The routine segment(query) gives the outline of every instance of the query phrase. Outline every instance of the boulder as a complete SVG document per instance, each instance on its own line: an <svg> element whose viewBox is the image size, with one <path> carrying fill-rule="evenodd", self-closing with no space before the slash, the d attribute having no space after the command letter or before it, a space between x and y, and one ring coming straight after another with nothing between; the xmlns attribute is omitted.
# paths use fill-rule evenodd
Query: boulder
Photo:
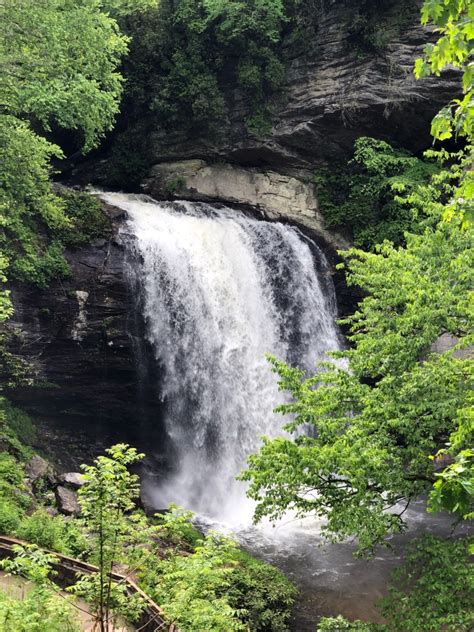
<svg viewBox="0 0 474 632"><path fill-rule="evenodd" d="M25 471L28 478L33 482L46 475L50 468L50 464L44 459L38 455L34 455L28 462L25 467Z"/></svg>
<svg viewBox="0 0 474 632"><path fill-rule="evenodd" d="M27 463L25 467L25 472L28 480L31 484L33 489L37 488L41 480L49 487L54 486L56 482L56 474L51 464L39 455L34 455Z"/></svg>
<svg viewBox="0 0 474 632"><path fill-rule="evenodd" d="M63 486L58 486L55 492L56 496L56 500L60 513L70 516L80 516L81 510L77 497L77 495L74 491Z"/></svg>
<svg viewBox="0 0 474 632"><path fill-rule="evenodd" d="M84 485L85 481L84 477L81 473L77 472L67 472L59 475L59 482L64 485L76 489L78 489Z"/></svg>

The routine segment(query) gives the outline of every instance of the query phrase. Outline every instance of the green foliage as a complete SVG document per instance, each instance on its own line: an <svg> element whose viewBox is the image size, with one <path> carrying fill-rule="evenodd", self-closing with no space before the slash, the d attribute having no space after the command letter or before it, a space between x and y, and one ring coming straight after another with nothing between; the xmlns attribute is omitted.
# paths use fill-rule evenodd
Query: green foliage
<svg viewBox="0 0 474 632"><path fill-rule="evenodd" d="M21 599L10 595L0 589L0 627L4 630L15 630L15 632L59 632L79 632L80 628L74 609L51 591L36 587L31 590Z"/></svg>
<svg viewBox="0 0 474 632"><path fill-rule="evenodd" d="M474 138L474 75L473 62L474 40L474 6L471 0L424 0L421 14L422 24L432 24L440 36L435 43L429 43L424 50L424 57L417 59L415 66L415 74L418 79L431 74L438 76L447 68L459 68L462 72L462 85L463 97L459 99L453 99L449 105L444 108L437 114L432 123L432 134L436 139L443 140L451 138L453 134L463 136L472 142Z"/></svg>
<svg viewBox="0 0 474 632"><path fill-rule="evenodd" d="M116 69L127 50L127 38L120 34L116 23L95 0L83 0L79 3L72 3L61 0L43 0L33 3L26 0L13 0L2 5L0 11L0 56L2 63L0 90L3 108L11 115L36 120L47 132L53 123L67 129L81 130L84 136L84 145L87 150L96 145L98 140L112 125L117 111L122 88L122 78Z"/></svg>
<svg viewBox="0 0 474 632"><path fill-rule="evenodd" d="M410 24L418 11L418 6L410 0L398 0L394 2L387 0L363 0L358 2L355 14L348 25L349 42L357 48L359 55L363 56L377 54L384 54L390 42L400 34L403 28Z"/></svg>
<svg viewBox="0 0 474 632"><path fill-rule="evenodd" d="M232 575L235 563L236 544L232 541L216 534L206 536L201 545L197 546L195 552L189 556L172 555L166 559L157 563L157 581L149 590L154 599L158 601L169 618L174 621L185 632L200 632L204 630L212 630L216 632L226 632L232 630L243 630L247 629L239 617L240 612L230 606L225 594L232 584Z"/></svg>
<svg viewBox="0 0 474 632"><path fill-rule="evenodd" d="M20 575L34 583L26 589L22 598L17 598L0 591L0 625L2 629L18 632L79 632L80 628L74 607L67 601L57 595L57 590L50 578L53 574L52 565L55 560L54 556L45 553L34 547L23 547L17 546L14 549L17 556L13 559L0 562L2 568L10 574Z"/></svg>
<svg viewBox="0 0 474 632"><path fill-rule="evenodd" d="M105 167L105 175L108 186L116 189L136 191L140 186L148 172L152 161L149 154L148 141L150 132L139 125L135 128L129 129L121 133L117 134ZM140 138L140 144L137 143L137 138Z"/></svg>
<svg viewBox="0 0 474 632"><path fill-rule="evenodd" d="M280 378L280 388L291 393L292 401L279 407L280 412L294 415L294 420L285 427L295 437L266 440L259 454L249 457L249 468L242 477L250 482L250 496L257 501L256 518L278 518L289 508L300 514L313 512L326 518L324 529L329 537L338 539L357 534L361 548L369 550L387 535L403 529L403 509L391 508L429 491L436 479L431 458L459 428L459 411L465 407L472 388L472 361L453 356L452 350L441 354L430 353L430 347L443 332L457 337L459 349L470 345L473 319L472 304L472 232L464 230L459 216L448 223L440 220L444 206L431 197L431 186L415 196L431 200L427 208L433 215L419 235L408 235L405 248L384 243L373 253L353 250L343 253L348 283L359 286L367 294L354 314L345 320L352 348L336 354L339 362L322 364L316 376L309 378L301 371L272 359L273 366ZM449 189L449 178L437 177L438 188ZM298 431L307 424L315 428L310 437Z"/></svg>
<svg viewBox="0 0 474 632"><path fill-rule="evenodd" d="M37 232L38 222L53 230L68 224L61 205L51 189L49 179L50 169L49 164L51 157L60 153L58 148L33 132L27 123L20 121L14 117L2 115L0 119L0 159L3 168L0 177L0 223L4 229L0 234L0 248L10 262L10 273L14 276L43 285L47 284L52 277L67 273L67 264L62 256L61 247L55 239L48 244Z"/></svg>
<svg viewBox="0 0 474 632"><path fill-rule="evenodd" d="M3 167L0 177L0 223L4 229L0 234L0 248L10 265L9 276L44 287L53 279L69 275L69 267L63 255L65 245L82 243L104 230L105 221L98 202L86 194L64 191L58 196L53 192L50 181L50 159L61 154L58 148L33 132L28 124L10 116L0 116L0 157Z"/></svg>
<svg viewBox="0 0 474 632"><path fill-rule="evenodd" d="M297 590L285 576L275 568L256 559L241 551L237 551L234 557L238 563L232 575L232 582L228 592L228 601L231 606L242 613L240 617L247 625L250 630L257 632L284 632L289 629L289 622L297 594Z"/></svg>
<svg viewBox="0 0 474 632"><path fill-rule="evenodd" d="M386 239L396 244L403 243L405 232L419 230L420 222L427 216L422 208L416 208L407 198L421 185L426 185L439 168L435 163L422 160L402 150L396 150L384 141L366 137L361 137L355 141L353 158L345 165L335 165L330 169L326 168L319 171L315 178L321 208L328 226L350 231L354 244L359 248L370 249Z"/></svg>
<svg viewBox="0 0 474 632"><path fill-rule="evenodd" d="M0 497L0 533L3 534L10 535L15 533L21 519L21 514L17 505L11 501L5 500L5 497Z"/></svg>
<svg viewBox="0 0 474 632"><path fill-rule="evenodd" d="M472 519L474 511L474 453L472 449L474 434L474 410L472 406L472 397L466 401L466 406L458 411L458 424L456 430L451 435L448 449L441 450L437 455L437 459L448 459L448 465L440 472L436 473L436 481L429 500L429 511L435 511L446 510L455 514L461 519Z"/></svg>
<svg viewBox="0 0 474 632"><path fill-rule="evenodd" d="M28 542L53 551L67 555L71 555L75 557L80 556L89 551L89 544L76 523L63 517L58 515L53 517L44 510L40 508L30 515L25 516L15 530L16 535L20 538Z"/></svg>
<svg viewBox="0 0 474 632"><path fill-rule="evenodd" d="M185 179L182 177L176 177L167 184L166 189L169 195L177 195L181 191L183 187L186 183Z"/></svg>
<svg viewBox="0 0 474 632"><path fill-rule="evenodd" d="M8 267L8 261L2 252L0 254L0 324L11 316L13 312L13 308L10 297L10 291L6 289L3 289L3 285L6 283L7 279L5 272Z"/></svg>
<svg viewBox="0 0 474 632"><path fill-rule="evenodd" d="M77 243L77 231L88 227L86 215L72 221L67 211L67 204L52 192L50 180L52 158L63 158L62 150L44 137L56 129L75 130L85 151L95 147L102 136L112 127L119 105L123 80L117 69L128 48L128 38L120 33L117 23L108 11L119 15L128 10L133 3L116 0L110 3L86 0L76 3L63 0L42 0L32 3L27 0L11 0L0 5L0 99L3 107L0 116L0 160L2 167L0 190L0 282L4 282L7 269L11 276L45 287L52 279L68 275L69 269L63 254L65 233ZM2 320L11 313L8 296L3 290L0 294L0 316ZM151 4L144 0L134 5L142 8ZM82 212L84 205L75 203L75 211Z"/></svg>
<svg viewBox="0 0 474 632"><path fill-rule="evenodd" d="M25 475L23 467L17 458L29 456L29 451L24 448L8 424L9 416L17 410L5 404L4 400L0 398L0 439L3 449L8 451L0 451L0 533L10 535L15 533L24 515L25 511L31 504L31 499L26 492L23 480Z"/></svg>
<svg viewBox="0 0 474 632"><path fill-rule="evenodd" d="M26 445L34 440L35 434L33 423L30 417L25 413L17 408L13 407L4 397L0 397L0 441L4 450L9 453L15 456L15 458L24 461L32 455L31 449Z"/></svg>
<svg viewBox="0 0 474 632"><path fill-rule="evenodd" d="M100 616L100 595L104 588L100 574L83 574L68 590L74 594L82 598L90 604L96 609L95 616L97 621L106 625L106 621L115 626L120 616L131 622L137 621L144 609L145 605L143 598L137 593L131 595L126 584L115 582L110 582L110 587L107 581L107 593L105 610L101 619ZM105 626L103 630L108 630Z"/></svg>
<svg viewBox="0 0 474 632"><path fill-rule="evenodd" d="M140 598L132 599L127 596L124 586L110 580L113 565L124 559L126 545L136 544L149 536L149 531L145 528L144 522L133 518L127 519L126 514L134 509L139 492L138 477L127 470L128 466L142 459L144 455L125 444L116 444L106 451L109 456L99 456L91 466L83 465L85 483L79 491L79 499L85 531L91 546L91 561L100 568L96 574L82 576L71 589L75 594L85 598L92 604L96 619L102 629L106 622L113 613L119 613L131 619L136 618L145 605Z"/></svg>
<svg viewBox="0 0 474 632"><path fill-rule="evenodd" d="M64 205L64 213L68 223L65 227L56 231L55 235L64 245L71 246L77 246L88 242L95 238L102 237L106 234L109 227L108 221L101 204L96 197L86 192L77 191L69 189L62 188L58 190L58 194Z"/></svg>
<svg viewBox="0 0 474 632"><path fill-rule="evenodd" d="M172 504L167 512L163 514L155 514L155 521L159 526L158 532L168 545L174 546L177 550L191 550L203 541L203 535L192 525L193 514L191 511L185 510L177 506Z"/></svg>
<svg viewBox="0 0 474 632"><path fill-rule="evenodd" d="M25 446L25 456L30 454L26 447L33 444L37 438L36 429L30 416L20 409L13 406L5 400L2 406L6 416L8 427L13 435L17 437L19 441Z"/></svg>
<svg viewBox="0 0 474 632"><path fill-rule="evenodd" d="M280 89L284 76L284 67L279 58L278 49L283 26L287 19L282 0L251 0L245 3L238 0L179 0L175 2L164 0L156 9L149 12L145 18L133 18L127 21L127 30L135 36L126 70L129 81L127 92L129 99L138 102L157 113L161 124L170 130L178 128L186 131L219 133L226 121L227 109L224 97L226 84L233 83L240 87L251 109L248 127L253 133L262 133L267 130L269 121L268 98ZM257 117L266 121L266 125L256 124Z"/></svg>
<svg viewBox="0 0 474 632"><path fill-rule="evenodd" d="M346 631L353 632L371 632L383 627L381 626L377 626L357 620L358 621L349 621L340 616L336 617L324 618L318 623L317 632L342 632Z"/></svg>
<svg viewBox="0 0 474 632"><path fill-rule="evenodd" d="M239 549L232 539L211 533L204 537L192 525L192 513L172 506L167 514L155 516L159 525L157 533L161 549L161 561L154 556L146 558L140 572L140 585L162 605L168 617L175 621L183 631L212 630L216 632L236 629L283 632L288 629L288 623L296 595L296 590L286 577L276 569L253 558ZM163 559L163 547L167 551Z"/></svg>
<svg viewBox="0 0 474 632"><path fill-rule="evenodd" d="M441 630L460 632L469 632L474 624L474 613L472 607L474 599L474 586L472 564L469 559L468 548L469 542L465 539L454 539L444 540L430 535L413 543L408 552L405 565L395 573L396 586L391 588L389 597L383 601L382 609L389 622L388 629L397 632L437 632Z"/></svg>
<svg viewBox="0 0 474 632"><path fill-rule="evenodd" d="M470 449L462 450L456 455L454 463L447 466L442 472L437 474L437 479L434 484L434 488L430 495L430 503L429 507L431 511L435 511L446 510L452 513L458 514L462 519L471 519L474 515L474 451Z"/></svg>

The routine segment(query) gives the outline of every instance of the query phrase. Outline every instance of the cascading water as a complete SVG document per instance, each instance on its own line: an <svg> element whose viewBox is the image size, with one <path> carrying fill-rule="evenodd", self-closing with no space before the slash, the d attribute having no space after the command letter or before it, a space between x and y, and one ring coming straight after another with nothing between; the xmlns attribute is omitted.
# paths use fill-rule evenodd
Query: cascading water
<svg viewBox="0 0 474 632"><path fill-rule="evenodd" d="M271 412L283 397L264 357L267 352L310 371L327 352L340 347L335 321L334 291L324 256L316 246L294 227L253 219L230 209L186 202L158 203L147 197L114 193L101 195L106 201L127 211L129 217L121 233L130 253L131 269L144 314L147 336L160 369L157 383L163 403L168 445L148 446L146 453L170 451L174 465L171 472L150 480L156 508L173 502L196 511L201 526L217 526L219 530L231 529L244 547L285 571L299 586L301 597L291 629L298 632L313 632L318 616L338 614L380 622L380 615L374 605L385 592L389 573L398 564L408 541L428 529L425 507L421 500L407 511L409 531L391 540L392 549L379 553L371 563L353 558L354 543L327 544L322 540L318 522L310 517L300 522L287 517L274 529L250 527L252 504L246 499L244 485L235 481L235 475L244 467L247 454L257 451L261 434L280 435L284 418ZM441 534L451 531L451 520L430 519L429 529Z"/></svg>
<svg viewBox="0 0 474 632"><path fill-rule="evenodd" d="M284 396L278 392L277 381L264 356L268 353L309 370L330 351L340 347L335 320L334 292L323 253L295 227L250 218L231 209L190 202L159 203L147 197L112 193L103 196L106 201L127 211L129 219L124 230L132 236L129 242L141 264L137 273L141 289L148 337L163 372L160 388L165 407L166 430L174 450L176 465L173 473L154 491L157 504L162 506L174 502L216 519L234 524L249 522L253 510L242 485L234 478L244 466L246 457L258 448L261 435L275 436L280 433L283 419L272 411Z"/></svg>

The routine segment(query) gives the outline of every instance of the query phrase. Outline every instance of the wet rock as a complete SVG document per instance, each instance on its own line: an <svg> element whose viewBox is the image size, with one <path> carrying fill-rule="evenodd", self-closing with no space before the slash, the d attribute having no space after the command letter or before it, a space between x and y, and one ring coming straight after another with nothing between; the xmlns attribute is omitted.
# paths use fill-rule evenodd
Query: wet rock
<svg viewBox="0 0 474 632"><path fill-rule="evenodd" d="M78 489L84 485L85 481L84 477L81 473L77 472L68 472L60 475L59 478L59 482L62 484L75 489Z"/></svg>
<svg viewBox="0 0 474 632"><path fill-rule="evenodd" d="M56 500L59 512L69 516L80 516L81 510L77 497L77 495L74 491L63 486L58 486L55 492L56 496Z"/></svg>
<svg viewBox="0 0 474 632"><path fill-rule="evenodd" d="M9 321L17 334L12 340L10 350L30 363L33 369L36 384L44 384L48 388L20 387L9 393L10 399L37 419L67 418L82 426L88 422L95 426L95 419L119 421L132 413L137 378L133 360L133 340L130 334L130 317L134 309L134 297L130 292L124 251L119 234L120 222L113 223L113 229L104 244L104 239L67 251L66 255L72 275L43 289L21 283L14 283L10 289L15 308L14 317ZM66 468L77 467L67 463Z"/></svg>

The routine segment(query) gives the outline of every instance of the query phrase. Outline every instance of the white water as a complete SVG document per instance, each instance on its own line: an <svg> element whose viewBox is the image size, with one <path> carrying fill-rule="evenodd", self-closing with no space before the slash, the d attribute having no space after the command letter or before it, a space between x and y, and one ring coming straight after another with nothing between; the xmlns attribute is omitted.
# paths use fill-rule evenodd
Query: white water
<svg viewBox="0 0 474 632"><path fill-rule="evenodd" d="M132 235L131 246L141 263L138 272L148 337L153 346L157 362L165 369L160 387L166 410L166 430L176 455L176 469L154 492L157 504L161 506L174 502L211 518L237 526L251 523L252 505L245 495L244 485L234 479L244 466L247 456L258 449L261 435L277 436L285 420L272 411L284 396L278 391L277 380L265 358L267 352L310 371L327 352L339 348L335 319L334 292L324 254L294 227L253 219L231 209L187 202L159 203L146 197L113 193L102 195L106 201L127 211L129 218L125 231Z"/></svg>

